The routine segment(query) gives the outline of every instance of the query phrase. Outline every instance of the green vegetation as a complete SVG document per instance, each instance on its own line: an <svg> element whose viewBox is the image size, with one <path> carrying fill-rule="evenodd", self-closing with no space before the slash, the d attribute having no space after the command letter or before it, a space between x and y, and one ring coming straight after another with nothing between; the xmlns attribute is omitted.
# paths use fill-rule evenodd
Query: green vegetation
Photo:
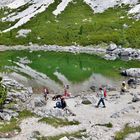
<svg viewBox="0 0 140 140"><path fill-rule="evenodd" d="M129 6L124 6L107 9L104 13L94 14L93 10L85 3L81 0L77 0L70 3L62 13L56 17L51 13L56 9L57 5L62 1L58 0L55 0L55 2L48 7L45 12L39 14L26 24L18 28L6 33L0 34L0 44L13 45L19 44L28 45L30 42L40 44L38 45L46 44L69 45L76 44L85 45L83 46L94 44L99 44L102 42L110 43L111 41L117 44L123 45L125 47L129 47L140 48L140 22L133 19L128 18L127 11L129 10ZM17 32L21 29L30 29L33 31L25 38L16 38ZM5 23L0 23L0 30L2 30L11 24L10 26L15 23ZM128 25L128 29L123 27L124 24ZM42 39L38 40L38 38L39 37ZM123 16L125 18L119 18Z"/></svg>
<svg viewBox="0 0 140 140"><path fill-rule="evenodd" d="M95 55L81 54L63 53L53 52L35 51L37 52L21 51L8 51L4 52L0 52L0 61L1 59L0 67L0 71L5 71L4 66L8 65L9 66L16 65L9 61L7 60L18 61L17 55L19 57L23 57L28 56L28 59L32 61L32 62L29 66L34 69L47 75L52 79L58 81L57 77L53 73L57 71L66 76L70 81L75 82L80 82L85 80L90 77L93 73L98 73L107 77L109 77L113 79L119 79L120 77L120 68L128 68L133 67L140 68L140 63L137 61L127 61L129 62L118 60L112 61L108 61ZM40 56L40 57L37 56L41 55Z"/></svg>
<svg viewBox="0 0 140 140"><path fill-rule="evenodd" d="M1 133L5 133L14 132L15 131L20 132L21 130L19 126L19 124L21 121L22 120L28 117L30 117L34 116L34 114L27 110L24 110L20 112L18 118L14 118L10 120L12 121L8 122L5 122L0 124L0 131Z"/></svg>
<svg viewBox="0 0 140 140"><path fill-rule="evenodd" d="M9 104L5 104L4 107L4 108L9 109L13 109L13 108L16 103L16 101L12 101L14 102L10 102Z"/></svg>
<svg viewBox="0 0 140 140"><path fill-rule="evenodd" d="M116 133L115 138L115 140L122 140L128 135L132 133L140 132L140 126L136 127L129 127L127 123L125 127L123 130L122 130Z"/></svg>
<svg viewBox="0 0 140 140"><path fill-rule="evenodd" d="M17 119L11 119L11 121L9 122L5 122L4 124L0 124L0 132L2 133L6 133L15 131L20 132L21 130L19 126L18 121Z"/></svg>
<svg viewBox="0 0 140 140"><path fill-rule="evenodd" d="M65 136L69 138L70 137L79 138L79 139L83 137L87 137L86 133L85 135L86 130L82 130L72 133L66 133L55 136L45 137L37 137L37 140L58 140L63 137L65 137Z"/></svg>
<svg viewBox="0 0 140 140"><path fill-rule="evenodd" d="M61 127L69 125L77 125L81 124L77 121L69 121L66 119L62 119L54 117L46 117L48 118L43 118L38 121L40 122L44 122L51 125L55 127Z"/></svg>
<svg viewBox="0 0 140 140"><path fill-rule="evenodd" d="M5 86L3 84L2 86L1 80L2 82L2 77L0 77L0 109L1 109L6 99L7 95L7 90Z"/></svg>
<svg viewBox="0 0 140 140"><path fill-rule="evenodd" d="M110 121L109 123L103 124L95 124L99 126L104 126L110 128L114 127L113 126L113 125Z"/></svg>

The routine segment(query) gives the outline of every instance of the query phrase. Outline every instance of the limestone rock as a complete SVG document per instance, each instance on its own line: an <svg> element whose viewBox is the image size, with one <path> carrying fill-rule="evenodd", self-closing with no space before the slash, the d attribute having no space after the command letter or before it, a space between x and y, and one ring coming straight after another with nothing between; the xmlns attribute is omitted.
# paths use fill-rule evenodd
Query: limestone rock
<svg viewBox="0 0 140 140"><path fill-rule="evenodd" d="M36 97L34 100L34 103L35 107L41 107L45 105L46 105L46 103L45 99L40 97Z"/></svg>
<svg viewBox="0 0 140 140"><path fill-rule="evenodd" d="M60 140L69 140L66 136L59 139Z"/></svg>
<svg viewBox="0 0 140 140"><path fill-rule="evenodd" d="M126 76L139 77L140 77L140 68L129 68L131 69L127 69L121 72L122 74L122 75Z"/></svg>
<svg viewBox="0 0 140 140"><path fill-rule="evenodd" d="M140 96L135 94L134 95L132 99L132 102L136 102L140 101Z"/></svg>

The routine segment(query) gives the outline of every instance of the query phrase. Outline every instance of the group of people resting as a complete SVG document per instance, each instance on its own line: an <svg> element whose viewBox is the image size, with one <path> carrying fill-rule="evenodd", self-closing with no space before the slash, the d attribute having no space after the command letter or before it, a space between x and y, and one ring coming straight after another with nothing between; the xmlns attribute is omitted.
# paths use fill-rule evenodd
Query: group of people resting
<svg viewBox="0 0 140 140"><path fill-rule="evenodd" d="M70 94L68 90L69 90L69 85L66 85L64 89L64 94L62 95L56 95L51 98L53 99L51 100L56 101L56 106L53 107L56 108L65 109L67 106L65 99L66 98L70 97ZM48 100L48 96L49 92L48 88L44 88L44 97L46 101Z"/></svg>
<svg viewBox="0 0 140 140"><path fill-rule="evenodd" d="M65 109L67 106L65 99L66 98L71 96L71 95L68 90L69 90L69 85L66 85L64 89L64 94L62 95L56 95L52 97L52 100L56 101L56 106L53 108L56 108ZM107 93L106 88L104 88L100 87L98 92L97 95L99 98L99 100L96 106L98 108L102 102L103 108L104 108L106 107L104 99L105 100L107 96ZM136 81L133 79L129 79L127 83L127 84L126 83L124 80L122 83L121 90L121 94L125 93L126 91L127 93L127 85L128 83L128 86L133 87L131 86L136 85ZM48 99L47 95L48 97L49 92L47 88L45 88L44 91L44 97L46 101Z"/></svg>

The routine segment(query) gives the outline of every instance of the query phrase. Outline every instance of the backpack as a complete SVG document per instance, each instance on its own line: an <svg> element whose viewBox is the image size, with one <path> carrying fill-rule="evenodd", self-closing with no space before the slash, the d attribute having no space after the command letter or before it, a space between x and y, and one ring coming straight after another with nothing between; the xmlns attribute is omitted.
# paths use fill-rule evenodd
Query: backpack
<svg viewBox="0 0 140 140"><path fill-rule="evenodd" d="M107 96L107 92L105 88L104 90L104 96L106 99Z"/></svg>

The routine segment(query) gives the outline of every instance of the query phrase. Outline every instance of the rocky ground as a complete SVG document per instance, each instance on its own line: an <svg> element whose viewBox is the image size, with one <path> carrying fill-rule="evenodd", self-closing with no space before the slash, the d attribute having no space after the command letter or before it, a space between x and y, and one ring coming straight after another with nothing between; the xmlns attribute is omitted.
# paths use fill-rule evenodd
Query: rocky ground
<svg viewBox="0 0 140 140"><path fill-rule="evenodd" d="M49 94L49 98L46 102L42 94L34 94L30 87L26 87L18 82L14 80L4 76L3 82L9 89L8 95L5 107L12 101L17 101L12 108L4 109L3 113L0 113L0 117L6 121L10 121L14 117L18 117L18 112L24 109L29 110L38 116L36 117L30 117L22 120L20 123L21 132L14 135L10 138L0 138L3 140L8 140L6 139L15 140L29 140L36 139L33 136L34 132L39 132L43 136L47 137L48 136L52 136L59 135L63 133L71 133L85 129L88 137L84 138L83 136L81 139L85 140L113 140L116 132L122 130L127 123L131 126L135 127L140 125L140 103L139 105L140 97L140 87L138 84L136 88L130 88L128 93L127 91L124 95L120 94L119 90L108 91L108 95L105 101L106 105L106 109L101 106L98 108L95 107L98 101L98 97L96 97L96 93L91 90L89 90L84 93L77 95L76 94L71 98L66 99L67 104L69 109L76 115L72 116L70 113L63 110L54 108L56 101L52 101L53 94ZM56 128L48 124L38 122L39 119L43 117L49 117L52 116L60 118L66 118L70 121L75 120L81 123L78 125L72 125L60 127ZM126 140L139 139L140 135L138 132L136 134L132 134L127 136ZM102 125L110 123L114 126L110 128ZM88 101L88 104L83 103ZM1 134L0 137L4 137Z"/></svg>

